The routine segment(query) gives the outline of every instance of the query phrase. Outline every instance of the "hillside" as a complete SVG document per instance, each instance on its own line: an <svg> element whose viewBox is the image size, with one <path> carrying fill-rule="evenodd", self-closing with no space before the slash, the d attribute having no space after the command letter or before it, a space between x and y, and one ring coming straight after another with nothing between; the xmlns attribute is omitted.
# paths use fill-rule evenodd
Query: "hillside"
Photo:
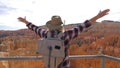
<svg viewBox="0 0 120 68"><path fill-rule="evenodd" d="M117 23L108 22L104 23L99 23L94 26L89 31L81 33L78 37L72 40L71 39L70 46L70 50L69 48L70 55L94 55L103 54L118 57L120 57L120 23ZM39 36L34 33L33 31L26 29L20 29L22 30L12 31L7 31L1 30L0 33L0 55L3 56L36 56L40 54L36 54L37 47ZM73 59L75 60L71 60L71 68L101 68L101 59ZM5 63L6 65L2 64L5 62L0 62L0 68L7 68L6 66L10 66L8 68L14 68L13 66L15 66L15 68L20 68L23 66L23 67L22 68L26 68L24 65L24 63L20 62L15 61L16 62L16 64L14 64L14 61L10 61L6 61ZM41 60L38 61L26 62L24 62L27 63L29 68L43 68L44 66ZM113 61L111 63L111 60L107 60L106 68L116 68L120 68L120 66L118 66L120 63L117 63ZM64 28L69 29L77 25L68 25ZM113 66L114 63L114 67ZM94 63L91 63L92 62ZM36 63L38 64L35 64ZM111 64L113 65L110 65Z"/></svg>

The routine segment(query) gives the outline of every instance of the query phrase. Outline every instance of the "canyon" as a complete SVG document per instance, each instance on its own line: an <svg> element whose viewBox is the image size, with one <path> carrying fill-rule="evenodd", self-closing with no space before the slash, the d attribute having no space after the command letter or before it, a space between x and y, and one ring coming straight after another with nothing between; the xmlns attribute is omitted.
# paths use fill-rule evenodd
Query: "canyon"
<svg viewBox="0 0 120 68"><path fill-rule="evenodd" d="M70 45L69 52L70 55L102 55L100 54L108 55L120 58L120 23L111 22L107 22L105 23L98 23L92 27L92 28L87 31L82 32L78 37L70 41ZM38 45L38 42L39 36L32 31L28 29L22 29L13 31L7 30L0 30L0 56L39 56L41 55L36 53ZM0 61L0 68L44 68L44 64L43 64L42 60L30 60L20 61L20 60L15 61L11 61L7 60L9 61ZM96 59L72 59L70 60L71 64L71 68L101 68L101 65L102 59L98 59L94 58ZM106 62L106 68L120 68L120 63L107 59ZM66 30L71 28L77 25L70 24L72 25L67 25L65 26ZM40 27L43 28L45 27Z"/></svg>

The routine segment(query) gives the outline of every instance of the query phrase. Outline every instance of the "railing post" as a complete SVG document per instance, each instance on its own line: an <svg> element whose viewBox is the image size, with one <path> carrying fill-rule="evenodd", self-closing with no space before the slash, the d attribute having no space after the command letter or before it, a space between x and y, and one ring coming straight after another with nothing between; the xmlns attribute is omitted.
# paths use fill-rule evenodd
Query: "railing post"
<svg viewBox="0 0 120 68"><path fill-rule="evenodd" d="M105 56L102 56L102 68L105 68L106 58Z"/></svg>

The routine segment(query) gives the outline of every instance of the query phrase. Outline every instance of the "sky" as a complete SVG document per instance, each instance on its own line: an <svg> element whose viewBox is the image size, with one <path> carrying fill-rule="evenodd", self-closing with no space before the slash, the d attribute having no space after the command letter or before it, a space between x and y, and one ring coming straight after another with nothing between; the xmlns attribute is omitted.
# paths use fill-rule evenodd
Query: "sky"
<svg viewBox="0 0 120 68"><path fill-rule="evenodd" d="M0 0L0 30L15 30L27 28L25 24L17 20L18 17L25 17L26 15L26 19L34 24L39 26L44 25L49 19L50 21L51 16L56 15L62 16L61 17L64 22L65 19L65 23L66 25L68 24L81 23L88 19L89 19L95 16L101 9L101 11L105 9L110 9L110 11L108 15L96 21L108 20L119 21L120 21L120 9L119 0Z"/></svg>

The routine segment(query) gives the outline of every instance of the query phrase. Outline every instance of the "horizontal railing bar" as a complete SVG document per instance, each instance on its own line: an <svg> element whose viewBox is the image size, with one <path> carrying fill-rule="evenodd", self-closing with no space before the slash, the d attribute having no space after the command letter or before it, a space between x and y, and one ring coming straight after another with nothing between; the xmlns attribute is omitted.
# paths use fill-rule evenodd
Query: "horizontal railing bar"
<svg viewBox="0 0 120 68"><path fill-rule="evenodd" d="M120 58L117 58L112 56L108 56L106 55L105 57L110 59L113 60L120 62Z"/></svg>
<svg viewBox="0 0 120 68"><path fill-rule="evenodd" d="M73 59L80 58L104 58L106 56L100 55L72 55L74 56L70 55L72 56L68 56Z"/></svg>
<svg viewBox="0 0 120 68"><path fill-rule="evenodd" d="M42 56L0 56L0 60L38 60L42 59ZM71 55L69 56L71 60L72 59L83 58L107 58L112 60L119 61L120 63L120 58L115 57L106 55Z"/></svg>
<svg viewBox="0 0 120 68"><path fill-rule="evenodd" d="M5 56L7 57L0 56L0 60L38 60L42 59L42 56Z"/></svg>

